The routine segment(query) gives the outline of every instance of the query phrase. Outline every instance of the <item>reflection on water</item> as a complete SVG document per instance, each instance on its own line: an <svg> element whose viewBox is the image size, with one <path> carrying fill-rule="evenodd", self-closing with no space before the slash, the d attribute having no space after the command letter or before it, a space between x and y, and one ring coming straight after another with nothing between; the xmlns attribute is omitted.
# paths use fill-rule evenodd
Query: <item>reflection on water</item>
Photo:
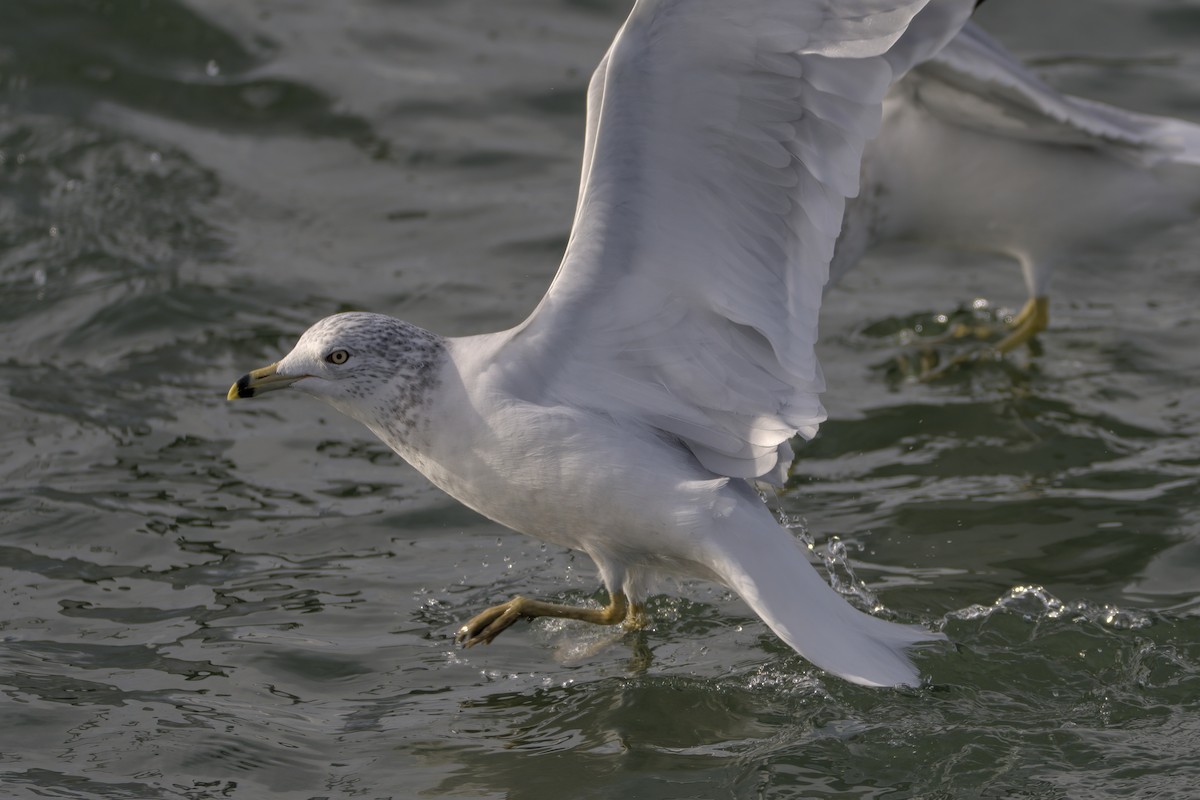
<svg viewBox="0 0 1200 800"><path fill-rule="evenodd" d="M917 245L877 255L827 296L821 348L832 415L775 502L848 596L882 614L943 628L954 643L919 655L933 685L920 691L877 692L846 685L810 668L719 587L687 583L650 602L651 629L629 635L550 620L516 628L491 647L457 651L450 639L463 618L513 592L595 603L597 580L588 560L511 534L448 501L364 431L297 397L259 408L228 409L223 391L246 366L275 358L311 320L344 307L389 311L450 334L512 324L536 302L557 265L573 209L584 83L629 3L568 0L313 3L13 1L0 4L0 552L0 773L8 796L157 798L415 796L538 797L1185 796L1195 783L1200 691L1200 412L1194 300L1200 290L1200 231L1192 227L1060 269L1043 349L924 384L876 367L956 316L999 313L1023 299L1013 266ZM988 9L985 21L1067 88L1138 108L1200 118L1195 56L1200 13L1168 2L1012 2Z"/></svg>

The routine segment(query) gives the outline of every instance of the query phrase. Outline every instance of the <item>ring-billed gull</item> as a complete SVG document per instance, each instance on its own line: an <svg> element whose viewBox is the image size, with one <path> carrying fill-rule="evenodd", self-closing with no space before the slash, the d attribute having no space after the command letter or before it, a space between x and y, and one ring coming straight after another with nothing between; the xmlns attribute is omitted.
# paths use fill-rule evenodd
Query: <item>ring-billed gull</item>
<svg viewBox="0 0 1200 800"><path fill-rule="evenodd" d="M581 189L571 238L559 272L532 316L510 331L447 339L390 317L363 313L338 314L315 323L280 362L241 377L228 393L231 400L290 386L322 399L364 424L441 489L493 520L539 539L585 552L595 561L611 599L607 609L576 608L516 597L471 619L458 635L465 645L489 641L520 617L558 616L611 625L638 616L657 575L671 574L715 580L735 590L774 632L813 663L854 683L877 686L919 684L919 674L905 650L942 634L879 619L855 609L820 577L788 530L779 524L748 481L782 482L792 458L791 437L812 437L825 416L819 397L824 385L814 350L821 297L847 197L857 194L863 146L879 127L883 98L897 77L938 51L963 25L976 2L965 0L638 0L590 82Z"/></svg>
<svg viewBox="0 0 1200 800"><path fill-rule="evenodd" d="M1200 198L1200 125L1181 120L1138 113L1057 92L971 21L942 50L898 81L886 97L880 134L865 147L861 193L849 204L831 269L831 283L857 262L864 250L881 241L901 238L935 240L958 247L1004 254L1020 263L1029 297L1009 333L990 350L1006 353L1025 343L1048 325L1050 279L1057 263L1119 249L1169 225L1196 219L1195 204Z"/></svg>

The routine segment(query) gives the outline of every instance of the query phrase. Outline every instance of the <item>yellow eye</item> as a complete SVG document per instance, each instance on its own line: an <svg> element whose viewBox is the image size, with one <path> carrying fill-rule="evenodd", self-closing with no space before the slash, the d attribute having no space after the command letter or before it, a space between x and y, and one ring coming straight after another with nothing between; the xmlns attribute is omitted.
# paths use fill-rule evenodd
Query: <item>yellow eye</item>
<svg viewBox="0 0 1200 800"><path fill-rule="evenodd" d="M339 349L331 352L326 357L326 361L332 364L339 365L346 363L350 356L349 352L343 349Z"/></svg>

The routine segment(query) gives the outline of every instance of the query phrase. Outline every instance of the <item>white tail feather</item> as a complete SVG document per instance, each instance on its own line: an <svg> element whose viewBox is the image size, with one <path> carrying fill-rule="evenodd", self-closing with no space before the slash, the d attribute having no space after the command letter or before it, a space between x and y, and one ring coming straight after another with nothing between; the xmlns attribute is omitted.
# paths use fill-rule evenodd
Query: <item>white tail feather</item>
<svg viewBox="0 0 1200 800"><path fill-rule="evenodd" d="M921 684L920 674L905 652L919 643L946 639L945 635L919 627L892 623L859 611L829 585L812 566L790 532L778 525L763 506L759 515L743 506L730 522L735 530L711 545L710 563L725 584L738 593L776 634L815 665L856 684L879 687Z"/></svg>

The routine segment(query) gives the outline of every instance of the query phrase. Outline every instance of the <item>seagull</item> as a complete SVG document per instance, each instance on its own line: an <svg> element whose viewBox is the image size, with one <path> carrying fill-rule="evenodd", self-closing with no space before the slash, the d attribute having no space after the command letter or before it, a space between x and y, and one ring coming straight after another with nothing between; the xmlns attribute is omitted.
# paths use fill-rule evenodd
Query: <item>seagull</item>
<svg viewBox="0 0 1200 800"><path fill-rule="evenodd" d="M1026 343L1049 325L1049 286L1057 264L1098 252L1111 252L1174 224L1195 220L1200 199L1200 126L1183 120L1138 113L1056 91L972 21L943 48L894 84L885 100L882 130L864 149L861 192L849 204L831 268L831 286L858 261L863 252L884 241L900 239L934 240L960 248L1006 255L1021 266L1028 298L1004 337L989 350L1005 354Z"/></svg>
<svg viewBox="0 0 1200 800"><path fill-rule="evenodd" d="M663 575L711 580L734 590L777 635L816 666L855 684L880 687L921 685L910 649L946 637L920 626L896 624L855 609L818 574L795 539L762 501L753 483L782 485L793 457L790 439L813 437L826 415L819 397L825 387L814 349L820 305L847 198L858 194L863 149L880 127L884 97L909 69L936 54L965 24L975 0L638 0L590 81L581 186L571 235L558 273L533 314L511 330L450 339L387 316L353 311L318 320L279 362L243 375L227 393L230 400L291 388L318 398L365 425L434 484L490 520L549 543L584 552L595 562L610 600L604 608L575 607L516 596L469 619L455 638L465 646L489 642L519 619L547 616L608 625L642 623L645 600Z"/></svg>

